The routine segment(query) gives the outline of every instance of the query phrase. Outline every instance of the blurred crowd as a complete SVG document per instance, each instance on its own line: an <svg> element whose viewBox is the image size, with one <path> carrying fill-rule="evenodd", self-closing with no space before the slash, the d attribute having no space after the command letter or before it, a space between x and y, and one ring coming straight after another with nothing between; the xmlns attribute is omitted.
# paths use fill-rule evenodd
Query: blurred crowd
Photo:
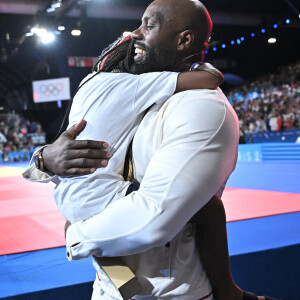
<svg viewBox="0 0 300 300"><path fill-rule="evenodd" d="M233 90L228 94L228 98L235 110L239 118L241 137L245 134L251 134L256 132L273 131L277 131L296 128L300 128L300 61L293 64L281 67L274 73L261 76ZM14 160L25 160L29 159L36 144L41 144L45 143L45 135L42 130L40 123L28 120L15 113L8 113L6 114L0 114L0 154L2 151L2 161L8 161L12 160L8 153L20 151L25 153L23 157L14 157Z"/></svg>
<svg viewBox="0 0 300 300"><path fill-rule="evenodd" d="M240 135L266 131L277 131L296 128L300 128L300 61L293 64L279 68L276 72L262 76L231 91L228 95L228 99L232 104L239 118L241 131Z"/></svg>
<svg viewBox="0 0 300 300"><path fill-rule="evenodd" d="M38 122L30 121L15 113L8 113L6 114L0 114L0 152L2 152L2 158L3 162L7 162L12 160L11 156L8 155L9 152L23 152L21 156L14 156L13 161L28 160L32 153L35 146L34 140L35 141L34 137L39 134L43 134L41 126Z"/></svg>

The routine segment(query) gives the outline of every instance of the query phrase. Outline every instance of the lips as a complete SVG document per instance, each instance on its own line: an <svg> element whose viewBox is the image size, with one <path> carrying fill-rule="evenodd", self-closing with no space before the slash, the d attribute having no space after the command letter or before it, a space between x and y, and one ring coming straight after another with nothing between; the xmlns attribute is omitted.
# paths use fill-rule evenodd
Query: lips
<svg viewBox="0 0 300 300"><path fill-rule="evenodd" d="M134 61L137 62L141 61L146 54L146 50L145 50L141 47L137 45L135 45L135 52Z"/></svg>

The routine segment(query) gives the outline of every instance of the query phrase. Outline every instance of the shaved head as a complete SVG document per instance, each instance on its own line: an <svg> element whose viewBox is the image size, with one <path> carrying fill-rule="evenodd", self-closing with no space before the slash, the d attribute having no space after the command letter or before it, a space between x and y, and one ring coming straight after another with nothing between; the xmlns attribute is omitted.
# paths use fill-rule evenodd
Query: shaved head
<svg viewBox="0 0 300 300"><path fill-rule="evenodd" d="M142 25L134 31L131 36L134 41L135 53L132 71L138 73L143 73L153 71L182 71L188 69L195 61L203 61L208 45L208 41L210 37L212 28L212 22L208 12L205 7L200 1L194 0L154 0L147 8L142 18Z"/></svg>
<svg viewBox="0 0 300 300"><path fill-rule="evenodd" d="M187 29L191 29L195 34L195 38L193 48L201 50L206 50L208 41L211 35L212 27L212 22L209 14L206 8L200 1L196 0L156 0L151 3L149 7L157 7L160 11L160 13L163 17L165 22L172 24L172 26L176 32L179 32Z"/></svg>

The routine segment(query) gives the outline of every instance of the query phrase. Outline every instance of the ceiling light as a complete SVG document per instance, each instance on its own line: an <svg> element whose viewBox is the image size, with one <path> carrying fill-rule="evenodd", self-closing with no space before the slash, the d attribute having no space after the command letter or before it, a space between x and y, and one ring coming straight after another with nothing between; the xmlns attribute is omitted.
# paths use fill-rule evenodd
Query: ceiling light
<svg viewBox="0 0 300 300"><path fill-rule="evenodd" d="M268 40L268 44L269 42L271 44L276 42L277 41L276 38L269 38Z"/></svg>
<svg viewBox="0 0 300 300"><path fill-rule="evenodd" d="M44 36L47 32L45 28L43 28L33 27L31 30L32 33L38 35L40 37Z"/></svg>
<svg viewBox="0 0 300 300"><path fill-rule="evenodd" d="M41 38L42 43L47 44L48 44L54 41L55 37L55 35L53 33L49 32L48 32L43 36Z"/></svg>
<svg viewBox="0 0 300 300"><path fill-rule="evenodd" d="M59 27L58 25L58 30L60 31L64 31L65 30L65 26L60 25Z"/></svg>
<svg viewBox="0 0 300 300"><path fill-rule="evenodd" d="M81 34L81 30L77 29L73 29L71 32L72 35L75 36L80 36Z"/></svg>

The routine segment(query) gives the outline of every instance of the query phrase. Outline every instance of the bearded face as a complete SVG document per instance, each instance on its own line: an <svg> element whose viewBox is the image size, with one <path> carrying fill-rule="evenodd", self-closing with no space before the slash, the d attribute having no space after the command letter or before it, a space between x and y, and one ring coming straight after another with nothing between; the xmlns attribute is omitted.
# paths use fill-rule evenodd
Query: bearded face
<svg viewBox="0 0 300 300"><path fill-rule="evenodd" d="M150 72L161 71L170 71L173 69L174 55L172 55L173 50L168 42L158 42L152 46L148 46L144 43L140 41L134 41L135 50L135 54L133 62L131 66L131 70L133 74L138 74Z"/></svg>

